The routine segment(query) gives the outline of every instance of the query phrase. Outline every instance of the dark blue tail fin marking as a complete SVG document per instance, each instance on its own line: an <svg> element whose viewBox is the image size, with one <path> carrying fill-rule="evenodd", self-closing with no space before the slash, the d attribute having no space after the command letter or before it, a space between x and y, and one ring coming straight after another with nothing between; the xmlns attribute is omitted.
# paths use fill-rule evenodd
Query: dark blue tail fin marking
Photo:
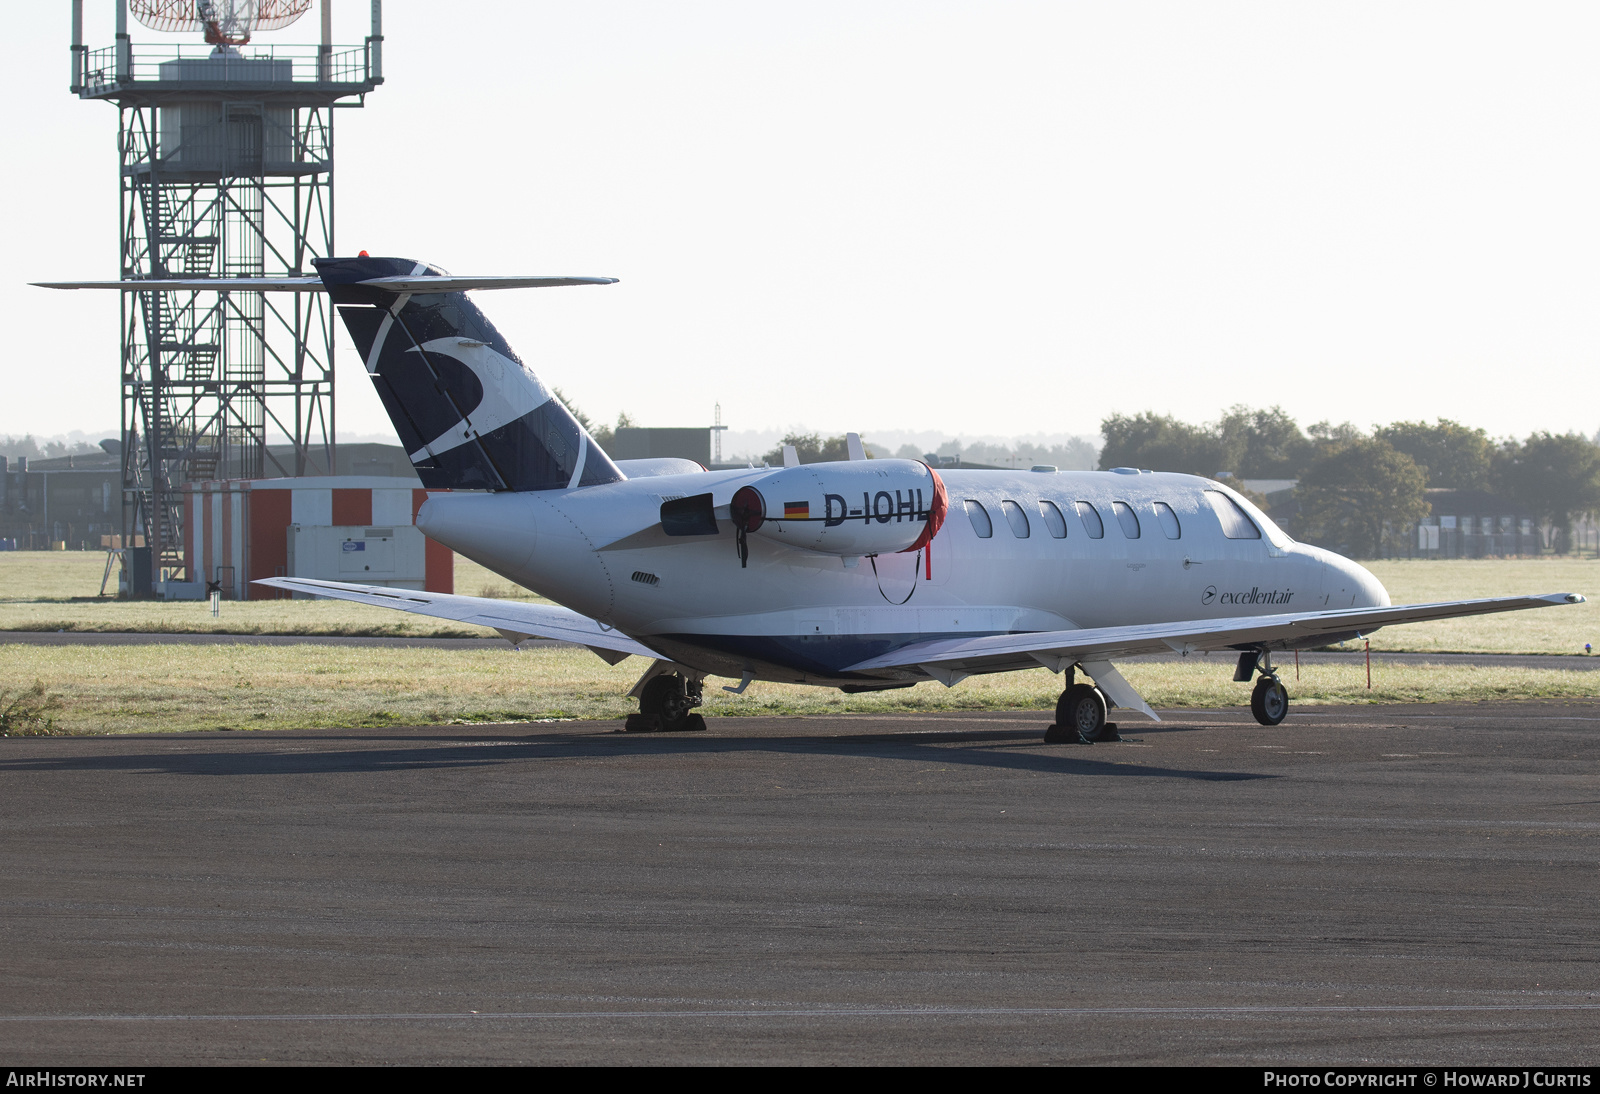
<svg viewBox="0 0 1600 1094"><path fill-rule="evenodd" d="M377 277L439 274L443 272L408 259L314 259L381 399L426 489L546 490L615 482L625 478L561 403L520 360L482 312L461 292L426 294L397 293L354 283Z"/></svg>

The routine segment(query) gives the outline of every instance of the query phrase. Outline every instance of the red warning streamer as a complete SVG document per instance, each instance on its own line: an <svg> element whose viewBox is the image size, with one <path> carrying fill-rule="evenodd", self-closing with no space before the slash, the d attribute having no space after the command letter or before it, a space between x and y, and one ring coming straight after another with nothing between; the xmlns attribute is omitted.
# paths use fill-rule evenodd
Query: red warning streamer
<svg viewBox="0 0 1600 1094"><path fill-rule="evenodd" d="M925 556L926 579L931 581L931 542L942 526L948 511L948 491L942 479L930 465L929 470L933 485L933 496L928 508L927 520L921 533L913 543L898 553L911 553L926 548L930 548Z"/></svg>

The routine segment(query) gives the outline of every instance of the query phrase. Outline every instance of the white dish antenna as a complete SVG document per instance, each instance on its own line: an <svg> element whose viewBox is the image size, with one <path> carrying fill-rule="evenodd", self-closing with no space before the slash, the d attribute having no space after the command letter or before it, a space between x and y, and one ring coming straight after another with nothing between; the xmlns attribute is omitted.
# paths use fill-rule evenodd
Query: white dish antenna
<svg viewBox="0 0 1600 1094"><path fill-rule="evenodd" d="M204 31L206 43L217 46L232 46L246 44L254 31L279 29L292 23L310 8L312 0L130 0L130 10L139 23L150 29L165 32Z"/></svg>

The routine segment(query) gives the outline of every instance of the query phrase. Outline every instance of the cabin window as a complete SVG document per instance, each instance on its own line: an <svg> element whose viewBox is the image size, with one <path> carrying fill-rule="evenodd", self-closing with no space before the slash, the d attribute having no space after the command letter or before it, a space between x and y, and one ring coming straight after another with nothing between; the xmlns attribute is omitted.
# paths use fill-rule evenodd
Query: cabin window
<svg viewBox="0 0 1600 1094"><path fill-rule="evenodd" d="M1002 504L1002 509L1015 537L1019 539L1030 538L1030 527L1026 514L1018 504L1011 500L1004 500Z"/></svg>
<svg viewBox="0 0 1600 1094"><path fill-rule="evenodd" d="M1157 501L1153 504L1160 524L1164 533L1169 540L1176 540L1181 538L1181 527L1178 519L1174 511L1167 503Z"/></svg>
<svg viewBox="0 0 1600 1094"><path fill-rule="evenodd" d="M974 530L979 538L991 538L993 533L992 522L987 512L978 500L968 499L964 502L966 510Z"/></svg>
<svg viewBox="0 0 1600 1094"><path fill-rule="evenodd" d="M1206 490L1204 494L1208 502L1219 518L1224 534L1228 539L1261 539L1261 532L1234 500L1220 491Z"/></svg>
<svg viewBox="0 0 1600 1094"><path fill-rule="evenodd" d="M1093 539L1101 539L1104 535L1104 527L1100 515L1093 505L1086 501L1075 502L1077 511L1088 535Z"/></svg>
<svg viewBox="0 0 1600 1094"><path fill-rule="evenodd" d="M1131 539L1140 539L1140 526L1137 516L1125 502L1115 501L1112 506L1116 517L1126 538Z"/></svg>
<svg viewBox="0 0 1600 1094"><path fill-rule="evenodd" d="M1064 518L1059 508L1053 502L1043 499L1040 503L1040 510L1049 533L1053 538L1062 539L1067 536L1067 526Z"/></svg>

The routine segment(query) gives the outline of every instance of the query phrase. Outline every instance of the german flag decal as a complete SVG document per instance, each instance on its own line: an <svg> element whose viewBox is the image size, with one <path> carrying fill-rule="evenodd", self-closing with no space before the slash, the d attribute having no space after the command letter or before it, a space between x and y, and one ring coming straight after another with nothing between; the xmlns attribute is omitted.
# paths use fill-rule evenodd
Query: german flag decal
<svg viewBox="0 0 1600 1094"><path fill-rule="evenodd" d="M809 502L805 501L797 502L784 502L784 519L797 520L809 520Z"/></svg>

